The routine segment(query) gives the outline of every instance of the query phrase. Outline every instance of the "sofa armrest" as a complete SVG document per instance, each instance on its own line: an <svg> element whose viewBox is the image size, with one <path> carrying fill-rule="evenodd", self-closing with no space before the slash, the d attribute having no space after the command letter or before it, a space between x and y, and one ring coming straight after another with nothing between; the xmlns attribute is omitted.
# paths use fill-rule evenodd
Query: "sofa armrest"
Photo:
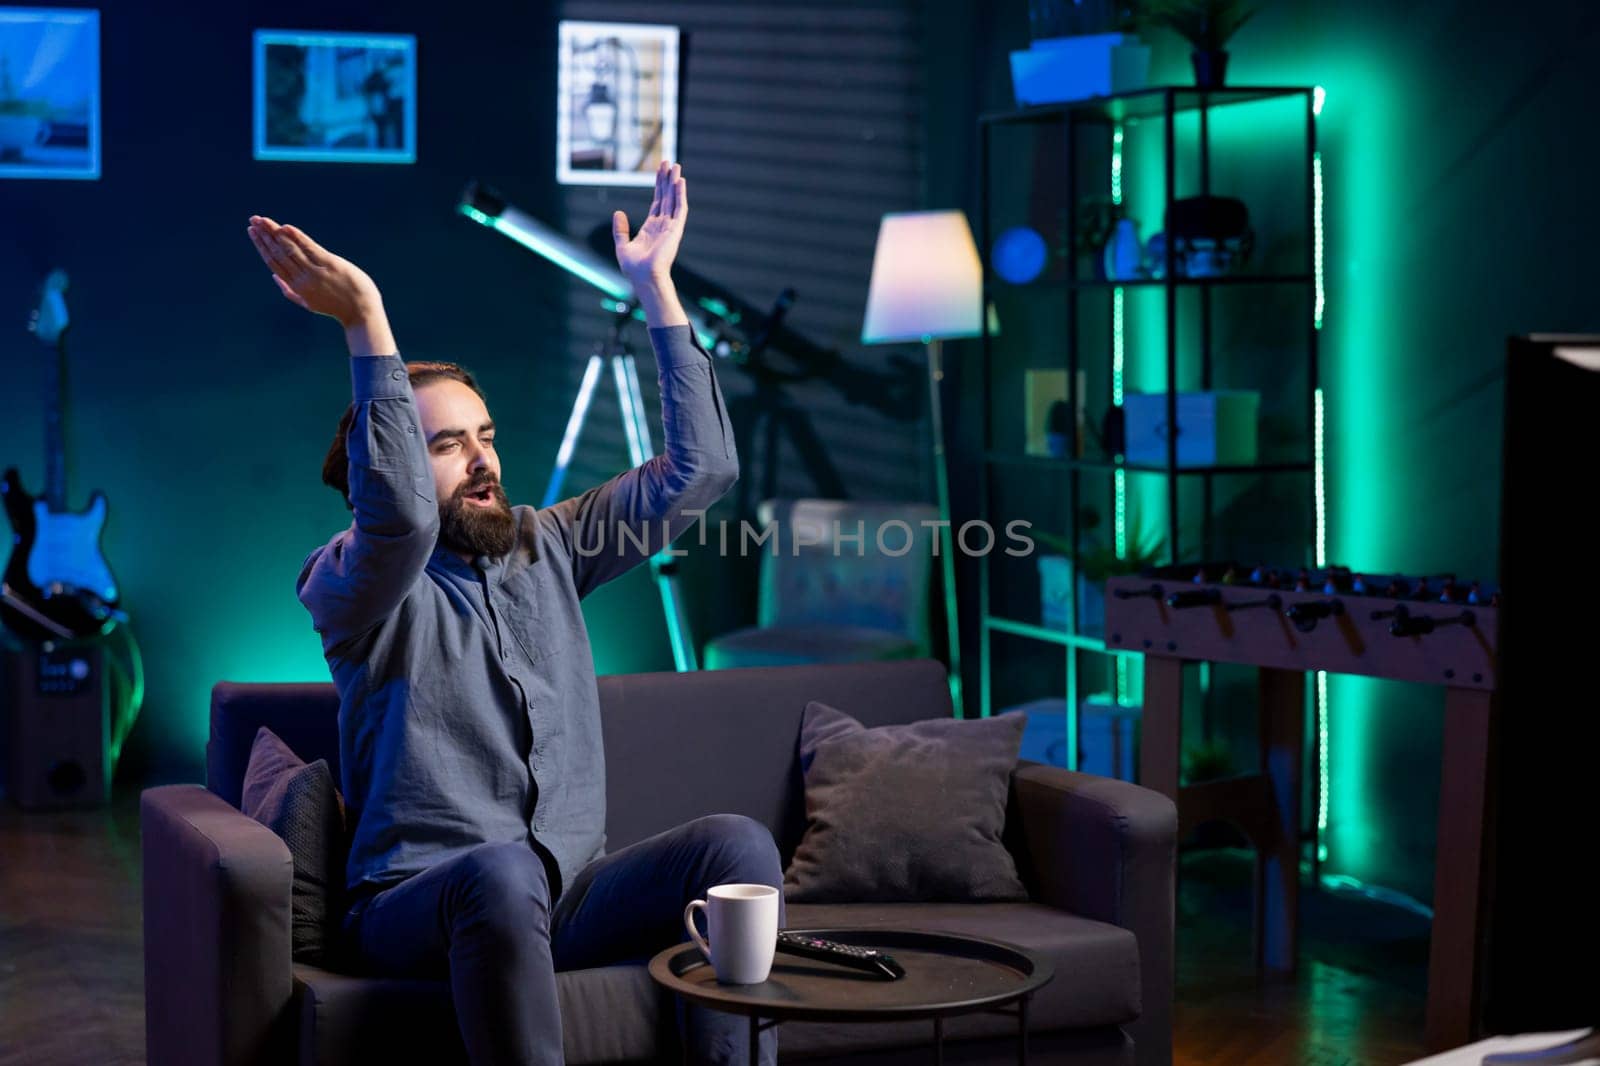
<svg viewBox="0 0 1600 1066"><path fill-rule="evenodd" d="M292 1061L290 1003L292 988L290 928L292 861L286 844L275 834L200 785L175 785L144 790L141 802L147 1060L182 1066L223 1066Z"/></svg>
<svg viewBox="0 0 1600 1066"><path fill-rule="evenodd" d="M1138 939L1142 1006L1139 1020L1126 1028L1134 1040L1140 1066L1171 1063L1174 978L1175 866L1178 822L1175 804L1160 793L1122 781L1022 760L1012 775L1012 798L1020 824L1019 846L1027 850L1022 862L1033 874L1035 900L1082 916L1130 929Z"/></svg>

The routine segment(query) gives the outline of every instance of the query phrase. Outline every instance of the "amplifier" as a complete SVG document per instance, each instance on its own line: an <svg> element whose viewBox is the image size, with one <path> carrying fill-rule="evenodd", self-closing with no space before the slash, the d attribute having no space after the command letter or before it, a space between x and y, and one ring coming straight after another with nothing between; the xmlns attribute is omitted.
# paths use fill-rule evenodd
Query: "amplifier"
<svg viewBox="0 0 1600 1066"><path fill-rule="evenodd" d="M109 751L110 707L102 647L98 644L65 642L6 650L4 667L7 716L7 789L12 800L21 808L33 810L99 807L108 801L111 780Z"/></svg>

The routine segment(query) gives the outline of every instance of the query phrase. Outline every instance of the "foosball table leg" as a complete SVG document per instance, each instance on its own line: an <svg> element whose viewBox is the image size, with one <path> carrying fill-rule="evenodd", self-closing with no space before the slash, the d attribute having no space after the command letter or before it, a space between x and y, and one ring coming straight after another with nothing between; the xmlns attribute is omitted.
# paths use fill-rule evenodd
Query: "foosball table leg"
<svg viewBox="0 0 1600 1066"><path fill-rule="evenodd" d="M1244 830L1257 854L1254 903L1255 961L1260 971L1291 975L1295 969L1299 886L1301 753L1305 737L1305 674L1301 671L1263 668L1259 673L1261 773L1230 781L1180 788L1182 728L1183 660L1147 654L1145 658L1144 704L1141 731L1140 783L1178 802L1180 834L1211 817L1230 817Z"/></svg>
<svg viewBox="0 0 1600 1066"><path fill-rule="evenodd" d="M1256 859L1255 952L1258 971L1292 975L1296 967L1300 863L1301 761L1305 738L1305 674L1301 671L1261 668L1258 681L1261 772L1267 776L1275 802L1276 830L1272 841L1261 846Z"/></svg>
<svg viewBox="0 0 1600 1066"><path fill-rule="evenodd" d="M1139 783L1169 797L1176 804L1179 800L1182 730L1183 660L1147 654L1144 663L1144 703L1141 722Z"/></svg>

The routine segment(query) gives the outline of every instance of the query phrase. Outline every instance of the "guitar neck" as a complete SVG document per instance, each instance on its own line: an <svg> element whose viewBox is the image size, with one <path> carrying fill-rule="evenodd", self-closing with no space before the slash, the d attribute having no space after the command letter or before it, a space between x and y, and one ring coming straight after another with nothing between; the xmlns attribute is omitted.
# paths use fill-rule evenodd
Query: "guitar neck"
<svg viewBox="0 0 1600 1066"><path fill-rule="evenodd" d="M64 418L65 342L64 336L52 346L53 354L48 366L45 394L45 488L44 495L49 511L65 512L67 493Z"/></svg>

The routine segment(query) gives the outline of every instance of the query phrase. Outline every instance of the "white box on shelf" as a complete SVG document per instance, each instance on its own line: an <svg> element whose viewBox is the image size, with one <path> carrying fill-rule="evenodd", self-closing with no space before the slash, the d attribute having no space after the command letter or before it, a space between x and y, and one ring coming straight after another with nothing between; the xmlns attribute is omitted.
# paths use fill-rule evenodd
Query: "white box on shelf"
<svg viewBox="0 0 1600 1066"><path fill-rule="evenodd" d="M1066 765L1065 700L1057 698L1043 698L1000 710L999 714L1022 713L1027 718L1018 758L1062 767Z"/></svg>
<svg viewBox="0 0 1600 1066"><path fill-rule="evenodd" d="M1259 392L1242 390L1179 393L1176 398L1178 423L1177 463L1178 467L1246 465L1256 462ZM1165 466L1168 453L1167 398L1165 393L1128 393L1124 401L1125 431L1125 459L1130 464Z"/></svg>
<svg viewBox="0 0 1600 1066"><path fill-rule="evenodd" d="M1037 562L1040 580L1041 626L1057 630L1070 631L1071 590L1075 569L1069 557L1057 554L1039 554ZM1078 593L1078 615L1076 632L1098 636L1104 629L1104 584L1087 581L1080 573L1077 577Z"/></svg>
<svg viewBox="0 0 1600 1066"><path fill-rule="evenodd" d="M1020 106L1070 101L1145 88L1147 81L1151 49L1129 34L1109 33L1034 40L1029 49L1010 52L1010 57L1015 101Z"/></svg>
<svg viewBox="0 0 1600 1066"><path fill-rule="evenodd" d="M1078 720L1078 771L1137 782L1137 752L1139 723L1142 715L1141 707L1116 704L1107 693L1088 697L1080 702ZM1018 758L1066 767L1066 700L1048 696L1000 710L998 714L1023 713L1027 718Z"/></svg>
<svg viewBox="0 0 1600 1066"><path fill-rule="evenodd" d="M1063 434L1062 427L1051 427L1051 409L1057 404L1065 404L1069 398L1068 373L1066 369L1049 369L1029 368L1024 371L1025 423L1025 455L1064 457L1069 454L1071 429L1070 418ZM1056 428L1059 432L1051 433L1052 428Z"/></svg>

